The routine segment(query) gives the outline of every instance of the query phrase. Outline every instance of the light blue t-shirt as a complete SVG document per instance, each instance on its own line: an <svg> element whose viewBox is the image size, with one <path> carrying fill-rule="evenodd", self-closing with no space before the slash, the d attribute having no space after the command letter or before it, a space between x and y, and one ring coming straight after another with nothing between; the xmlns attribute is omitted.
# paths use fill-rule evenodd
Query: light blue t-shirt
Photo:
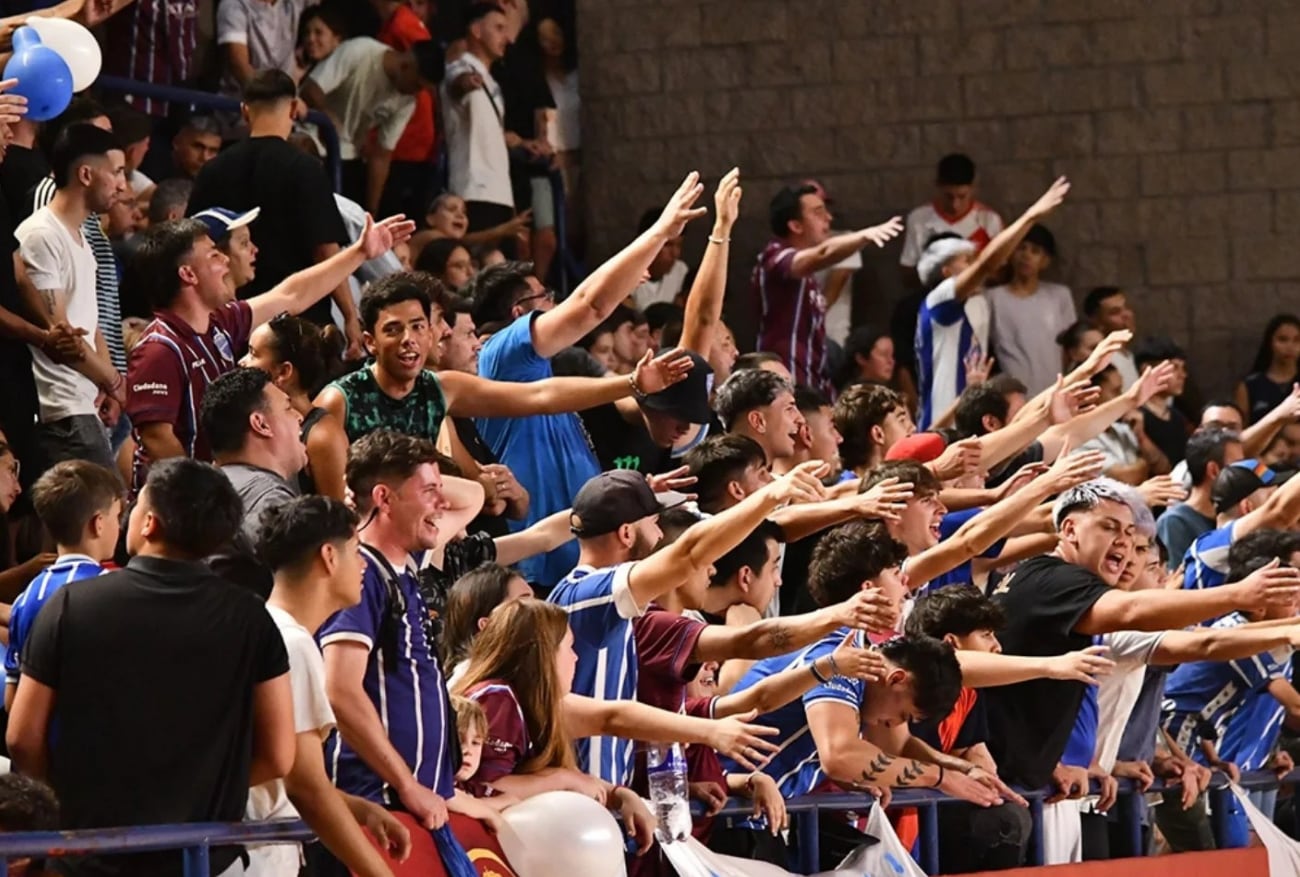
<svg viewBox="0 0 1300 877"><path fill-rule="evenodd" d="M503 464L509 467L531 498L527 519L511 523L517 531L533 524L541 519L570 507L580 487L601 471L581 421L575 413L510 418L478 418L475 423L481 436ZM528 382L552 378L551 362L538 355L532 344L531 323L541 312L535 312L522 316L490 338L479 353L479 375L495 381ZM550 589L578 565L578 544L572 540L546 555L530 558L519 565L526 579Z"/></svg>

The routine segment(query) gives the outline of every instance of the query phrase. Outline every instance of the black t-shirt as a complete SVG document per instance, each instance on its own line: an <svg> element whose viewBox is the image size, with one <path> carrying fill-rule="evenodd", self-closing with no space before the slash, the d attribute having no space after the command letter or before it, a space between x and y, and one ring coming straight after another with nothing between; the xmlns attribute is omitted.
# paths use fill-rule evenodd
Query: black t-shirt
<svg viewBox="0 0 1300 877"><path fill-rule="evenodd" d="M12 145L6 149L0 169L0 192L16 225L32 213L32 191L36 185L50 175L50 168L41 150Z"/></svg>
<svg viewBox="0 0 1300 877"><path fill-rule="evenodd" d="M581 417L590 437L602 470L623 469L638 471L647 475L663 474L677 467L670 448L661 447L654 442L643 422L628 422L615 404L610 403L581 412Z"/></svg>
<svg viewBox="0 0 1300 877"><path fill-rule="evenodd" d="M1018 454L1001 464L987 475L985 482L987 488L993 488L999 486L1012 477L1024 466L1029 464L1043 462L1044 458L1044 450L1042 444L1038 441L1034 441Z"/></svg>
<svg viewBox="0 0 1300 877"><path fill-rule="evenodd" d="M1175 407L1171 406L1169 410L1170 416L1168 420L1162 419L1145 408L1142 410L1143 428L1151 442L1156 445L1173 465L1184 458L1189 432L1186 417Z"/></svg>
<svg viewBox="0 0 1300 877"><path fill-rule="evenodd" d="M1008 623L998 636L1005 654L1042 657L1059 655L1091 646L1092 637L1073 631L1074 626L1110 588L1096 575L1051 554L1026 560L998 586L992 597L1003 609ZM988 701L989 747L1004 780L1033 788L1046 785L1065 748L1084 694L1083 683L1046 680L1034 680L1014 685L988 689L981 694Z"/></svg>
<svg viewBox="0 0 1300 877"><path fill-rule="evenodd" d="M0 336L0 372L5 382L5 403L0 408L0 424L20 461L34 450L29 441L39 408L39 403L32 370L32 361L28 345L16 339ZM0 306L20 315L24 312L13 268L13 256L19 245L14 233L15 225L7 198L0 199L0 255L3 259L0 269ZM22 483L25 491L39 474L38 467L32 466L32 473L23 470Z"/></svg>
<svg viewBox="0 0 1300 877"><path fill-rule="evenodd" d="M260 214L250 227L251 239L258 249L255 279L237 291L241 299L266 292L292 274L315 264L314 247L328 243L349 244L348 237L334 198L331 184L319 163L278 137L256 137L231 146L203 167L197 179L188 205L190 215L209 208L220 207L241 212L260 206ZM323 326L331 321L328 295L302 315Z"/></svg>
<svg viewBox="0 0 1300 877"><path fill-rule="evenodd" d="M930 719L910 724L910 733L941 752L948 753L961 751L982 743L987 743L989 737L987 701L983 694L971 689L964 689L953 712L944 718ZM944 738L952 734L952 723L958 724L950 745L944 745Z"/></svg>
<svg viewBox="0 0 1300 877"><path fill-rule="evenodd" d="M56 690L49 778L60 802L63 829L78 829L191 822L239 822L243 817L249 787L254 686L288 673L288 656L279 630L259 599L211 574L203 564L135 556L123 570L69 584L54 594L37 618L23 652L22 673ZM180 870L180 851L58 860L52 866L64 874L176 877ZM211 873L220 874L239 856L239 847L212 849Z"/></svg>

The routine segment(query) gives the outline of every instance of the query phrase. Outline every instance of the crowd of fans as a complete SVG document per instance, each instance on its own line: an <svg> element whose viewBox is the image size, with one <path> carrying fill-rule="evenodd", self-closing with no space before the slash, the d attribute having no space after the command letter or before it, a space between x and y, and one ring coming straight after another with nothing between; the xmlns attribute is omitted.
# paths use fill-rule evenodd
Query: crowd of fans
<svg viewBox="0 0 1300 877"><path fill-rule="evenodd" d="M557 258L555 185L577 202L581 184L571 14L516 2L458 5L374 0L372 29L327 2L221 0L217 8L221 92L241 98L240 117L185 115L151 98L110 106L80 95L60 118L37 125L1 94L0 233L15 257L0 264L0 356L8 395L0 415L0 503L7 525L5 738L14 773L0 778L0 829L304 818L321 842L214 850L212 874L381 876L411 848L401 811L427 829L500 831L510 806L549 790L597 799L626 824L632 874L672 874L656 846L643 743L686 743L694 835L718 851L788 866L789 798L857 789L889 808L892 789L933 788L961 802L940 808L944 874L1024 864L1031 828L1022 790L1051 788L1043 824L1049 863L1141 854L1114 812L1119 779L1165 789L1143 815L1145 845L1182 852L1250 842L1241 812L1216 840L1203 802L1211 771L1292 770L1288 734L1300 731L1292 655L1300 637L1300 317L1269 319L1255 361L1230 398L1202 400L1174 339L1143 336L1122 285L1076 294L1051 278L1059 244L1045 223L1071 192L1061 177L1010 223L976 198L976 165L962 154L938 162L933 201L868 229L837 233L825 188L809 179L771 196L771 241L758 253L730 253L742 196L740 170L723 173L709 202L697 172L640 221L637 236L561 301L547 284ZM109 15L109 69L159 84L193 84L193 4L139 0ZM862 251L900 240L904 296L888 328L854 324L851 304ZM30 874L176 874L176 852L29 862ZM827 869L868 839L856 814L822 814L820 852ZM334 193L304 106L327 113L342 144L343 192ZM683 232L712 222L698 266L681 261ZM757 334L738 343L723 308L757 316ZM727 288L731 260L754 261L751 288ZM889 809L904 843L916 841L915 813ZM730 797L752 801L747 816L718 815Z"/></svg>

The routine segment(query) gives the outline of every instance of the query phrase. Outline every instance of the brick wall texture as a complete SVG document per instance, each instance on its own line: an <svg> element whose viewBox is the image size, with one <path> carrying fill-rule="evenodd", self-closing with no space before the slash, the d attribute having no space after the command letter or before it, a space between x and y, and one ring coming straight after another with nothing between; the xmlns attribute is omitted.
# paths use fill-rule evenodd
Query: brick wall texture
<svg viewBox="0 0 1300 877"><path fill-rule="evenodd" d="M1069 201L1050 221L1062 252L1054 271L1081 296L1093 285L1118 284L1129 290L1142 333L1167 333L1188 348L1197 382L1206 393L1227 391L1249 362L1266 318L1279 310L1300 311L1300 70L1293 61L1300 38L1300 0L578 0L584 148L592 255L602 258L631 238L640 211L662 201L688 170L699 169L711 185L732 164L743 168L745 201L734 239L727 311L744 349L752 345L746 278L766 234L766 202L781 184L811 175L823 180L836 200L837 227L854 229L927 201L936 159L947 151L966 151L980 164L980 196L1010 220L1061 173L1075 182ZM872 255L855 288L858 319L885 319L899 293L896 248ZM688 234L687 259L698 259L708 227L702 222Z"/></svg>

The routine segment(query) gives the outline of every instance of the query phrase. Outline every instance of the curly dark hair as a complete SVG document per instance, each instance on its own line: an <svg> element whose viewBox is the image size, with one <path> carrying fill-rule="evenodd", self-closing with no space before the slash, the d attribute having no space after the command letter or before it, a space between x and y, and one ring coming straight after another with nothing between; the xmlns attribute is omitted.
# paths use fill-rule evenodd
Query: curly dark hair
<svg viewBox="0 0 1300 877"><path fill-rule="evenodd" d="M871 435L872 427L882 426L887 416L899 408L906 408L906 403L901 394L883 385L865 383L850 385L837 400L832 413L832 421L843 440L840 446L841 462L847 471L866 465L869 460L873 444Z"/></svg>
<svg viewBox="0 0 1300 877"><path fill-rule="evenodd" d="M933 590L916 600L905 624L905 632L912 636L927 636L940 639L947 635L965 636L980 630L997 631L1004 626L1006 619L1003 610L976 588L965 585L954 585Z"/></svg>
<svg viewBox="0 0 1300 877"><path fill-rule="evenodd" d="M816 545L812 555L808 577L808 589L814 601L821 607L829 606L845 601L861 589L864 583L879 576L884 570L900 565L909 555L906 546L892 538L882 522L858 520L843 524L827 532Z"/></svg>
<svg viewBox="0 0 1300 877"><path fill-rule="evenodd" d="M961 667L951 646L940 640L926 636L906 635L882 644L879 649L886 660L907 671L911 677L913 702L921 718L943 718L951 712L961 691L962 681Z"/></svg>

